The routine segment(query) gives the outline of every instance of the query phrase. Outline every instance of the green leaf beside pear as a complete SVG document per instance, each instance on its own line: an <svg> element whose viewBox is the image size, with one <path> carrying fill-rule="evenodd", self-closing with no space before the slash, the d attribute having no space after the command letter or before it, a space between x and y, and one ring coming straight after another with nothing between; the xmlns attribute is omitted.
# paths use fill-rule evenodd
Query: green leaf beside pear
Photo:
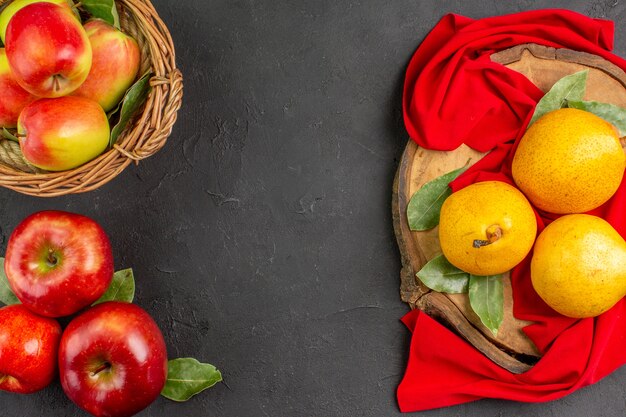
<svg viewBox="0 0 626 417"><path fill-rule="evenodd" d="M446 259L444 255L440 255L427 263L416 275L426 287L438 292L453 294L467 293L469 284L469 274L459 269L453 265Z"/></svg>
<svg viewBox="0 0 626 417"><path fill-rule="evenodd" d="M497 337L499 327L503 321L504 299L504 292L503 288L502 275L488 276L480 276L470 275L469 282L469 296L470 304L473 310L479 317L484 325Z"/></svg>
<svg viewBox="0 0 626 417"><path fill-rule="evenodd" d="M585 93L588 74L589 70L585 70L564 77L557 81L553 86L543 97L537 104L532 118L528 126L532 125L536 120L547 113L567 106L568 101L581 101Z"/></svg>
<svg viewBox="0 0 626 417"><path fill-rule="evenodd" d="M448 184L466 171L468 167L462 167L441 176L423 185L412 197L407 207L407 215L409 227L413 231L422 231L429 230L435 227L439 224L441 208L444 201L453 193Z"/></svg>
<svg viewBox="0 0 626 417"><path fill-rule="evenodd" d="M213 386L222 380L222 376L219 370L213 365L201 363L195 359L191 358L180 358L168 361L168 373L166 383L161 393L161 395L173 401L182 402L186 401L195 395Z"/></svg>

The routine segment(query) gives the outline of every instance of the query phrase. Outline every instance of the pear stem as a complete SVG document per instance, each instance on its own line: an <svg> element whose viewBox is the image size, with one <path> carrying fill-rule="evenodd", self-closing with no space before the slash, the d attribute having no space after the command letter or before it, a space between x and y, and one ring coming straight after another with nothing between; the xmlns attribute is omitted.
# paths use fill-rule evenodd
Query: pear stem
<svg viewBox="0 0 626 417"><path fill-rule="evenodd" d="M474 240L473 247L477 249L492 244L500 239L503 235L503 229L499 225L495 224L488 227L486 231L486 235L487 239L485 240Z"/></svg>

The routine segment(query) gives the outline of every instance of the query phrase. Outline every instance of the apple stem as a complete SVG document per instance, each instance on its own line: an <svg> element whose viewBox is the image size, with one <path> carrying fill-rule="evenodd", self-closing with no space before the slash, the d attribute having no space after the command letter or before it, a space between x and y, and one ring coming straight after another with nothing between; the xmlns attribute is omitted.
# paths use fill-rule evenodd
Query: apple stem
<svg viewBox="0 0 626 417"><path fill-rule="evenodd" d="M60 80L59 82L60 75L54 75L53 78L53 88L55 92L57 92L61 90Z"/></svg>
<svg viewBox="0 0 626 417"><path fill-rule="evenodd" d="M48 259L47 259L49 266L56 266L58 262L58 260L56 256L54 255L54 251L51 249L50 248L48 255Z"/></svg>
<svg viewBox="0 0 626 417"><path fill-rule="evenodd" d="M101 372L109 370L112 366L109 362L104 362L104 363L100 365L97 369L92 372L92 376L95 376L101 373Z"/></svg>
<svg viewBox="0 0 626 417"><path fill-rule="evenodd" d="M503 234L503 230L500 226L496 224L497 225L492 225L488 227L486 231L486 235L487 239L485 240L474 240L473 247L478 249L482 247L487 246L495 242L501 238Z"/></svg>

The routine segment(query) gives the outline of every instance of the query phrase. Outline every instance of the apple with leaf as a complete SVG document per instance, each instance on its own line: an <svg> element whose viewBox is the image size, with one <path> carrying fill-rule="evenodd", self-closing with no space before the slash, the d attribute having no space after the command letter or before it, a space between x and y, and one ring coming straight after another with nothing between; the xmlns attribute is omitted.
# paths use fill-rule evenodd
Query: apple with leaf
<svg viewBox="0 0 626 417"><path fill-rule="evenodd" d="M128 269L113 273L113 261L109 241L102 228L93 220L81 215L59 211L43 211L31 215L15 228L9 239L6 259L0 258L5 270L0 270L0 302L8 306L0 309L0 389L17 393L35 392L46 387L58 371L64 391L74 403L94 416L121 417L134 415L149 405L160 395L175 401L184 401L222 380L221 374L214 366L189 358L168 360L165 340L157 324L146 311L134 304L135 282L132 270ZM40 314L57 317L70 315L71 320L63 331L55 319Z"/></svg>

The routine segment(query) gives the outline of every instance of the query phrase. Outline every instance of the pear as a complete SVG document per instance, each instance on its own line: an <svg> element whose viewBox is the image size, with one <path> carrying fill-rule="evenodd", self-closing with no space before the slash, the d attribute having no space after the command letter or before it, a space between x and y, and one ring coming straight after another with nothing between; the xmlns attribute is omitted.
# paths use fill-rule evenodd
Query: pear
<svg viewBox="0 0 626 417"><path fill-rule="evenodd" d="M626 242L609 223L599 217L583 214L573 214L561 217L546 227L537 239L531 263L531 278L534 289L547 304L562 315L574 318L582 318L595 317L607 311L626 295Z"/></svg>
<svg viewBox="0 0 626 417"><path fill-rule="evenodd" d="M559 214L585 213L602 205L612 197L622 182L626 165L626 157L620 143L620 139L614 126L601 118L587 111L569 108L564 108L548 113L537 120L525 133L520 141L512 162L512 175L516 184L535 207L547 212Z"/></svg>
<svg viewBox="0 0 626 417"><path fill-rule="evenodd" d="M537 232L537 226L535 214L529 202L518 189L504 182L498 181L487 181L472 184L456 192L446 199L440 212L439 236L441 249L447 260L459 269L478 276L495 275L509 271L524 259L532 248Z"/></svg>

